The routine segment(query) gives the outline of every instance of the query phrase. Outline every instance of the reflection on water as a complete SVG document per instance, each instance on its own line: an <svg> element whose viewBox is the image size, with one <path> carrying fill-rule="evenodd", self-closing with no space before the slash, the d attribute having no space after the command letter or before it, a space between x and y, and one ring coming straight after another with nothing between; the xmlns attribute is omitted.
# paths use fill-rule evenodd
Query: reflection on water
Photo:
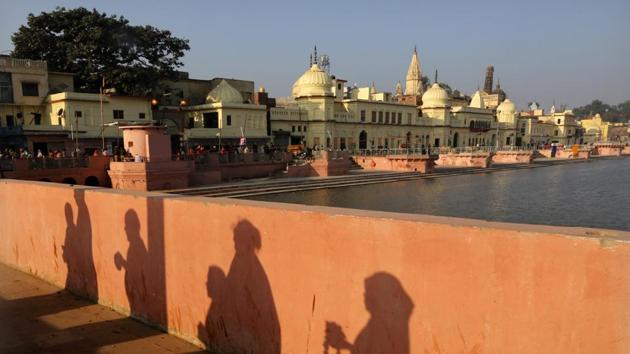
<svg viewBox="0 0 630 354"><path fill-rule="evenodd" d="M606 160L592 160L587 163L580 163L525 170L516 170L491 173L389 183L261 196L248 198L258 200L400 212L463 217L499 221L540 224L597 227L613 229L630 230L630 158Z"/></svg>

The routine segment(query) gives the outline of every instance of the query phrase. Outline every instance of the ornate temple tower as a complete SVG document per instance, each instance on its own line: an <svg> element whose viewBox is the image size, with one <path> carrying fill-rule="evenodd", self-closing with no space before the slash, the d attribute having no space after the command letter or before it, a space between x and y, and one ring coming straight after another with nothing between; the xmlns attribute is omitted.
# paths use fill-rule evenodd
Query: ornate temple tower
<svg viewBox="0 0 630 354"><path fill-rule="evenodd" d="M484 92L491 94L493 90L493 80L494 68L492 65L487 67L486 72L484 87Z"/></svg>
<svg viewBox="0 0 630 354"><path fill-rule="evenodd" d="M414 45L414 49L409 67L406 76L405 95L422 95L423 91L422 82L422 73L420 64L417 53L416 47Z"/></svg>

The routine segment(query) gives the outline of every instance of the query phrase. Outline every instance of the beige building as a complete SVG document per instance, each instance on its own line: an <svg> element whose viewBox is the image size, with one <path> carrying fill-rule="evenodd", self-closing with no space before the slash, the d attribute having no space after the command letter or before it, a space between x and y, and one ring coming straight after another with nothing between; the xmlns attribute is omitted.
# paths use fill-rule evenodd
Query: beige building
<svg viewBox="0 0 630 354"><path fill-rule="evenodd" d="M80 148L85 149L102 148L103 140L110 145L122 137L117 125L123 125L153 122L150 100L146 97L139 97L108 95L72 92L64 92L56 94L49 95L46 100L46 115L41 129L47 130L58 129L69 133L71 138L78 135ZM102 117L101 114L101 97L102 99Z"/></svg>
<svg viewBox="0 0 630 354"><path fill-rule="evenodd" d="M417 53L414 49L408 71L405 90L398 84L395 96L375 89L374 85L363 88L345 88L345 81L332 77L315 62L295 82L292 89L293 101L283 107L271 108L270 115L273 137L276 142L296 144L303 143L309 146L320 145L326 147L346 149L411 148L446 146L460 147L465 146L494 145L496 140L496 123L493 111L485 107L481 91L477 92L470 103L452 106L448 93L438 84L434 84L426 91L422 88L421 75Z"/></svg>
<svg viewBox="0 0 630 354"><path fill-rule="evenodd" d="M599 114L587 119L583 119L578 122L582 128L583 132L583 139L584 143L607 142L625 142L629 141L630 129L630 125L622 123L612 123L603 120L600 114Z"/></svg>
<svg viewBox="0 0 630 354"><path fill-rule="evenodd" d="M115 143L119 137L118 129L114 127L103 128L103 124L145 121L151 121L152 117L150 104L148 98L103 95L103 117L101 121L101 98L99 94L81 93L74 92L73 75L66 73L49 72L45 61L22 59L0 56L0 147L25 147L34 153L40 150L44 153L53 150L65 150L68 154L77 147L83 150L102 147L101 131L107 143Z"/></svg>
<svg viewBox="0 0 630 354"><path fill-rule="evenodd" d="M583 140L581 134L582 129L576 121L574 114L569 110L565 110L557 113L553 105L549 113L545 113L544 109L537 108L527 112L521 112L519 118L519 130L522 136L522 145L531 146L536 146L555 143L566 145L580 144Z"/></svg>
<svg viewBox="0 0 630 354"><path fill-rule="evenodd" d="M208 93L204 104L194 105L182 108L186 115L187 122L184 135L189 144L215 145L224 144L239 145L243 136L248 144L265 144L269 140L267 132L266 106L254 104L244 98L242 93L225 80L221 80L215 88Z"/></svg>

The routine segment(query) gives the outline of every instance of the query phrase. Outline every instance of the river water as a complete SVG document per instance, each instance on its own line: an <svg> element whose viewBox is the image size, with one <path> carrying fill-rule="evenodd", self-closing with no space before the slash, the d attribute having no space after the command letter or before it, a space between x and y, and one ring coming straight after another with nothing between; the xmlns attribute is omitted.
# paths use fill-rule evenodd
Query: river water
<svg viewBox="0 0 630 354"><path fill-rule="evenodd" d="M587 162L559 165L541 168L499 171L491 173L455 176L309 191L251 197L246 199L386 211L460 217L520 223L604 228L630 231L630 158L594 159Z"/></svg>

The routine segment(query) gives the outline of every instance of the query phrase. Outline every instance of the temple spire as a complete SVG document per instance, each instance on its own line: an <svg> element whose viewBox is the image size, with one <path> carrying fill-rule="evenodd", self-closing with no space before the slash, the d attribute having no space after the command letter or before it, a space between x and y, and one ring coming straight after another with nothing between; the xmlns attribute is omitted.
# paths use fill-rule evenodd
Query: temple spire
<svg viewBox="0 0 630 354"><path fill-rule="evenodd" d="M436 68L435 72L434 83L438 83L438 71Z"/></svg>
<svg viewBox="0 0 630 354"><path fill-rule="evenodd" d="M422 73L420 63L418 56L416 47L414 45L414 52L413 50L411 61L406 76L405 95L421 95L423 90L422 83Z"/></svg>

